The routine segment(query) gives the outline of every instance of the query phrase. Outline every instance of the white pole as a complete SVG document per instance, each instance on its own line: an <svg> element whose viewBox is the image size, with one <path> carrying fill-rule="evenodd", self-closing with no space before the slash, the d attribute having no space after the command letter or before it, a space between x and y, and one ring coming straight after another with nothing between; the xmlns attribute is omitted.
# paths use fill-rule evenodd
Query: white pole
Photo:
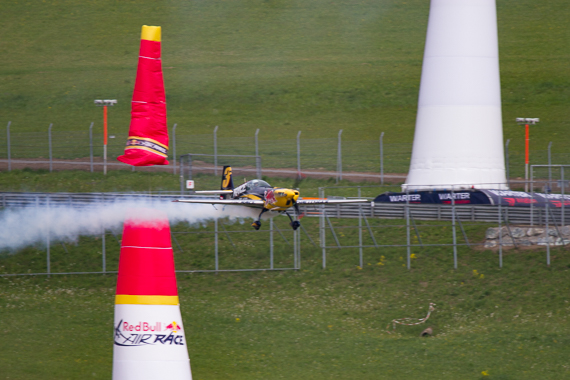
<svg viewBox="0 0 570 380"><path fill-rule="evenodd" d="M91 122L89 129L90 150L90 171L92 174L94 170L93 165L93 144L92 127L93 129L94 122Z"/></svg>
<svg viewBox="0 0 570 380"><path fill-rule="evenodd" d="M218 126L216 126L213 133L214 135L214 173L217 177L218 174L217 167L218 166L217 161L217 134Z"/></svg>
<svg viewBox="0 0 570 380"><path fill-rule="evenodd" d="M173 174L176 174L176 130L177 124L175 123L172 128L172 138L173 158Z"/></svg>
<svg viewBox="0 0 570 380"><path fill-rule="evenodd" d="M385 184L384 183L384 166L383 147L383 140L384 132L382 132L380 136L380 165L381 181L381 185Z"/></svg>
<svg viewBox="0 0 570 380"><path fill-rule="evenodd" d="M337 161L337 184L339 180L342 180L342 153L341 140L341 136L343 131L344 130L340 129L338 135L338 142Z"/></svg>
<svg viewBox="0 0 570 380"><path fill-rule="evenodd" d="M548 188L549 192L552 192L552 169L551 164L552 166L551 155L551 151L552 141L550 141L548 147L548 165L549 165L548 169L548 173L549 179Z"/></svg>
<svg viewBox="0 0 570 380"><path fill-rule="evenodd" d="M299 131L297 135L297 168L298 172L297 174L299 179L301 179L301 171L300 152L300 139L301 131Z"/></svg>
<svg viewBox="0 0 570 380"><path fill-rule="evenodd" d="M273 237L274 239L273 231L274 233L273 224L273 218L270 218L270 222L269 220L270 226L270 269L274 269L274 244Z"/></svg>
<svg viewBox="0 0 570 380"><path fill-rule="evenodd" d="M496 9L496 0L431 0L419 95L416 125L409 174L403 187L418 190L448 189L453 185L460 184L467 188L507 189L504 157L499 64L499 54Z"/></svg>
<svg viewBox="0 0 570 380"><path fill-rule="evenodd" d="M9 121L7 125L7 149L8 167L8 171L11 171L11 148L10 133L10 129L11 121Z"/></svg>
<svg viewBox="0 0 570 380"><path fill-rule="evenodd" d="M50 171L51 173L53 168L52 159L52 128L53 124L50 123L48 130L48 134L49 154L49 165Z"/></svg>
<svg viewBox="0 0 570 380"><path fill-rule="evenodd" d="M362 209L361 204L358 205L359 211L358 221L359 229L359 260L360 268L363 268L363 246L362 248L363 243L362 224ZM361 198L361 188L359 185L358 190L358 198Z"/></svg>

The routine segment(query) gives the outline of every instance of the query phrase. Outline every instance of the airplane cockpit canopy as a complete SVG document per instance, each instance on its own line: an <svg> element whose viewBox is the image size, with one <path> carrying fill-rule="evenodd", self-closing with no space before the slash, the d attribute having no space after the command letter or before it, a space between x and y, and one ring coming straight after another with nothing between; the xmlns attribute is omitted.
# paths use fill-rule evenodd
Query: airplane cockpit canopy
<svg viewBox="0 0 570 380"><path fill-rule="evenodd" d="M249 190L256 187L266 187L271 188L271 186L266 182L262 180L256 179L254 180L252 180L245 183L246 190Z"/></svg>

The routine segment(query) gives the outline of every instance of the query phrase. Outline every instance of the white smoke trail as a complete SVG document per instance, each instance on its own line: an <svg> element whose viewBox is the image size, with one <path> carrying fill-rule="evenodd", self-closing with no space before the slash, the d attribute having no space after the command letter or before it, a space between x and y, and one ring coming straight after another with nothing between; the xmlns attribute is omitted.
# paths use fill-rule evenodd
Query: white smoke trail
<svg viewBox="0 0 570 380"><path fill-rule="evenodd" d="M174 203L169 201L157 201L131 200L112 204L95 204L91 207L79 209L66 206L59 206L28 208L9 208L0 212L0 250L13 250L37 243L46 243L48 236L51 241L65 241L74 242L82 235L99 235L105 230L119 230L126 217L136 211L137 215L151 219L154 215L151 209L159 210L166 213L171 224L186 222L193 224L204 223L211 219L228 217L232 220L247 217L254 217L260 211L243 207L231 206L217 206L197 204Z"/></svg>

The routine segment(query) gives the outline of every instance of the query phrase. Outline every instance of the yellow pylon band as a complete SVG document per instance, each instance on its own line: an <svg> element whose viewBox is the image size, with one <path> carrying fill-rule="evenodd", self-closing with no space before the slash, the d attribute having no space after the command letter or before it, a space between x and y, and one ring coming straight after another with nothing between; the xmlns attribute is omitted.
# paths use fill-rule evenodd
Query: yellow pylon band
<svg viewBox="0 0 570 380"><path fill-rule="evenodd" d="M160 42L161 40L161 27L159 26L150 26L144 25L142 26L141 39L143 40L147 40Z"/></svg>
<svg viewBox="0 0 570 380"><path fill-rule="evenodd" d="M144 137L134 136L128 136L128 139L132 139L148 141L158 145L166 149L168 149L168 146L153 139Z"/></svg>
<svg viewBox="0 0 570 380"><path fill-rule="evenodd" d="M179 296L154 296L132 295L116 295L115 304L128 304L151 305L179 305Z"/></svg>
<svg viewBox="0 0 570 380"><path fill-rule="evenodd" d="M130 149L138 149L148 151L163 157L167 157L167 155L160 153L155 150L149 148L137 146L132 146L134 147L126 147L125 150Z"/></svg>

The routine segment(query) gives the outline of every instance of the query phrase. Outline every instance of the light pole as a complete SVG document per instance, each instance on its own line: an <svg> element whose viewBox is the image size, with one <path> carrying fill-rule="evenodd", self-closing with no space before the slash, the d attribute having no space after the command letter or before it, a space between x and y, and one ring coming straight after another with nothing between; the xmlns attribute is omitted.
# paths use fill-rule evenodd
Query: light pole
<svg viewBox="0 0 570 380"><path fill-rule="evenodd" d="M516 118L516 123L525 125L525 192L528 192L528 186L529 164L529 126L530 124L534 125L539 122L539 118Z"/></svg>
<svg viewBox="0 0 570 380"><path fill-rule="evenodd" d="M107 139L108 135L107 124L107 106L112 106L116 104L118 100L114 99L108 99L102 100L96 99L98 100L94 100L95 105L97 106L101 106L103 107L104 121L104 175L108 174L107 173Z"/></svg>

